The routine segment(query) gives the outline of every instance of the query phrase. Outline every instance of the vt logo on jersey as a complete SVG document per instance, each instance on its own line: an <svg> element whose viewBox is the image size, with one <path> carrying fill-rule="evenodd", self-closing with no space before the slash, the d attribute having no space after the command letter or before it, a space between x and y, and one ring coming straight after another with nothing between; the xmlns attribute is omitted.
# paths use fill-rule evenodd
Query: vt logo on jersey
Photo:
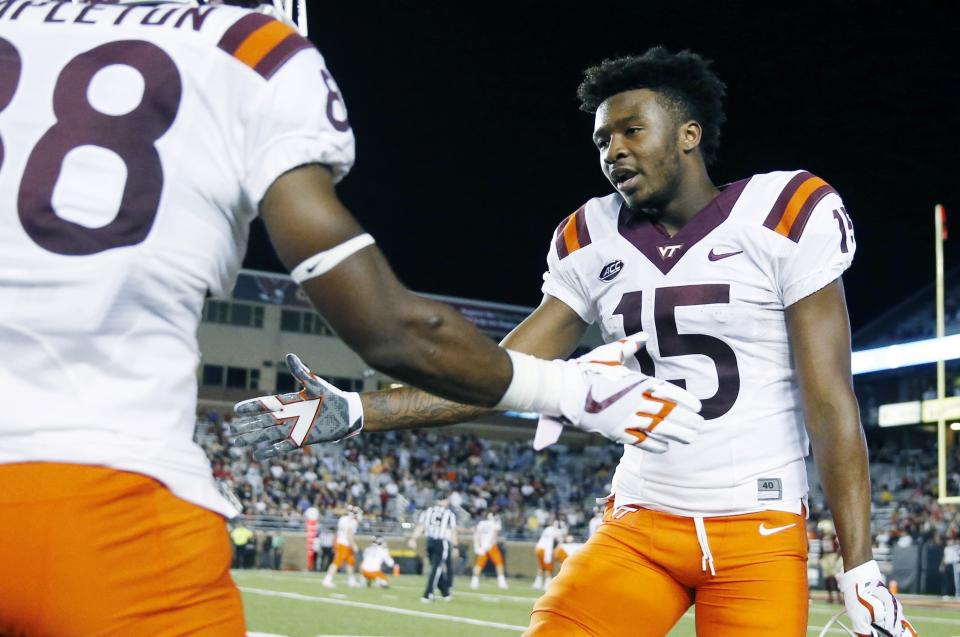
<svg viewBox="0 0 960 637"><path fill-rule="evenodd" d="M624 265L621 260L615 260L606 264L602 269L599 275L599 280L606 282L610 281L617 277L622 270Z"/></svg>
<svg viewBox="0 0 960 637"><path fill-rule="evenodd" d="M679 244L675 245L663 246L658 247L658 251L663 259L668 259L673 258L676 252L683 247L683 244Z"/></svg>

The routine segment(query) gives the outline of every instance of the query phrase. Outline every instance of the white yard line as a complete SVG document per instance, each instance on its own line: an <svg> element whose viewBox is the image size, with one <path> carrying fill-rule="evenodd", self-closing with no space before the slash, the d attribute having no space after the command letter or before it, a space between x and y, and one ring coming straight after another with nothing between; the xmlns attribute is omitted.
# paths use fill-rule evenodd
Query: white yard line
<svg viewBox="0 0 960 637"><path fill-rule="evenodd" d="M272 597L277 597L302 601L352 607L401 615L480 626L504 630L523 631L528 627L487 621L464 617L419 611L348 600L344 600L305 595L297 593L275 591L249 587L239 587L242 592Z"/></svg>
<svg viewBox="0 0 960 637"><path fill-rule="evenodd" d="M504 594L492 591L487 593L475 591L463 591L458 589L454 589L454 595L458 597L462 596L488 598L496 598L496 601L505 600L532 604L540 596L527 596ZM278 573L260 572L255 575L262 578L279 581L287 581L294 580L303 581L305 576L297 573ZM396 590L422 590L424 586L418 586L396 583L391 583L390 588Z"/></svg>
<svg viewBox="0 0 960 637"><path fill-rule="evenodd" d="M464 596L486 598L496 598L495 601L506 600L533 604L539 597L529 597L498 593L500 592L489 592L485 593L476 591L464 591L457 589L453 589L453 595L456 597ZM390 588L408 590L422 590L424 586L413 586L401 584L392 584Z"/></svg>

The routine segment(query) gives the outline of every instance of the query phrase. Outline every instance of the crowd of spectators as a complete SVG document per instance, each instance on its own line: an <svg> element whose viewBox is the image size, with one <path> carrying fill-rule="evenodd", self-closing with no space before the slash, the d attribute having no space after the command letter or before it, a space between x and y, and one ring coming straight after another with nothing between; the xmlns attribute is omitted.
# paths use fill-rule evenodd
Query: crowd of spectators
<svg viewBox="0 0 960 637"><path fill-rule="evenodd" d="M215 476L239 498L245 515L284 520L299 527L304 512L311 506L325 513L329 521L349 503L364 510L364 525L370 527L415 521L415 515L441 497L449 497L452 506L466 521L494 509L502 520L504 537L535 539L552 514L565 518L572 529L582 531L593 514L596 497L606 494L621 451L616 445L597 445L577 454L567 453L561 444L536 453L528 441L493 441L472 435L453 435L440 429L362 435L335 445L316 446L265 462L255 462L248 449L232 447L226 441L224 419L214 410L198 417L197 439L209 456Z"/></svg>
<svg viewBox="0 0 960 637"><path fill-rule="evenodd" d="M456 435L444 430L425 430L362 435L335 445L316 446L263 463L255 461L247 449L231 447L226 441L224 417L213 411L198 418L198 440L209 455L215 475L239 497L245 515L282 521L299 528L304 510L313 506L325 513L328 523L350 503L364 510L364 526L387 528L415 520L415 515L441 497L449 496L464 524L492 509L501 517L504 537L535 539L551 515L559 515L577 535L584 536L584 528L595 509L595 497L606 495L620 452L618 446L599 444L570 454L561 444L536 453L527 441L494 441L471 435ZM918 445L904 451L898 444L871 445L873 484L875 546L884 547L932 542L944 544L960 535L960 514L956 506L937 503L936 445ZM823 494L815 484L810 496L810 527L818 537L832 532L829 524L818 524L830 518ZM951 473L951 492L960 494L960 473ZM953 466L960 468L960 453L956 454Z"/></svg>

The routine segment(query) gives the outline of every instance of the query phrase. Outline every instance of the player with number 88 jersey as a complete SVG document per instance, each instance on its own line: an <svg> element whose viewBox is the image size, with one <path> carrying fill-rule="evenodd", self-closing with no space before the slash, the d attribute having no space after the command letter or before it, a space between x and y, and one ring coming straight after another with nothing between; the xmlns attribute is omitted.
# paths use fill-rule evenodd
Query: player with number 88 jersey
<svg viewBox="0 0 960 637"><path fill-rule="evenodd" d="M24 519L53 530L67 524L85 546L25 529L16 554L2 557L9 576L0 581L0 625L27 634L85 634L101 630L115 634L161 634L175 624L181 633L244 634L239 595L231 581L222 520L238 513L215 485L205 453L192 441L196 409L197 328L205 294L222 295L231 289L246 247L248 227L269 187L283 174L304 164L324 164L338 181L354 163L354 141L343 102L319 52L289 24L266 12L185 2L68 3L0 2L0 374L0 481L5 485L0 508L20 519L2 523L13 534ZM29 577L58 594L43 602L17 583ZM30 556L45 555L65 568L32 568ZM74 544L67 557L49 553L52 546ZM172 554L189 568L173 569ZM137 544L153 536L157 546ZM54 496L62 506L45 506Z"/></svg>
<svg viewBox="0 0 960 637"><path fill-rule="evenodd" d="M318 51L291 27L264 14L227 6L65 5L13 2L0 5L0 133L4 149L0 174L0 339L5 360L0 369L0 394L7 405L0 442L0 462L32 460L90 461L155 476L180 497L228 516L235 512L215 488L204 453L191 440L195 416L197 349L195 337L204 295L229 293L246 247L248 227L267 188L284 172L306 163L323 163L340 179L354 161L354 140L342 101ZM160 411L151 404L157 395L172 397ZM63 432L64 421L83 435ZM303 103L327 106L304 110Z"/></svg>

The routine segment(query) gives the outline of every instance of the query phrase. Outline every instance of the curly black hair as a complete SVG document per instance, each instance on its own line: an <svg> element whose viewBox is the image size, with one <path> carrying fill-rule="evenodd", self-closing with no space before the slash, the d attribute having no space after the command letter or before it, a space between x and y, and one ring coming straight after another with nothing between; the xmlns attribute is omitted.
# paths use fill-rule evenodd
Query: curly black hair
<svg viewBox="0 0 960 637"><path fill-rule="evenodd" d="M642 55L607 59L585 70L584 79L577 89L581 110L594 114L602 102L615 94L636 89L649 89L661 95L665 106L674 112L680 121L692 119L698 122L702 129L701 151L707 164L712 163L718 153L721 127L726 119L722 106L727 87L709 67L711 62L688 50L672 53L661 46L650 48Z"/></svg>

